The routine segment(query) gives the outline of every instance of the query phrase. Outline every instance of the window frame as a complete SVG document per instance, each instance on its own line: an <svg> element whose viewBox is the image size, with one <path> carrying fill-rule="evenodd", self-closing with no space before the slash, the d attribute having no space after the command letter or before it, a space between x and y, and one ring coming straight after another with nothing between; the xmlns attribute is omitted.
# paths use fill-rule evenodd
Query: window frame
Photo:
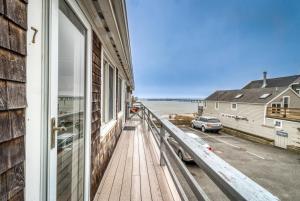
<svg viewBox="0 0 300 201"><path fill-rule="evenodd" d="M282 110L280 108L282 107L282 103L280 102L272 102L271 105L271 109L272 107L271 112L273 114L280 114L280 110ZM280 106L278 109L278 104Z"/></svg>
<svg viewBox="0 0 300 201"><path fill-rule="evenodd" d="M287 102L288 106L287 108L289 108L290 104L290 96L283 96L282 99L282 108L286 108L284 106L284 102L285 98L288 98L288 104Z"/></svg>
<svg viewBox="0 0 300 201"><path fill-rule="evenodd" d="M283 126L283 121L281 120L274 120L274 127L277 128L282 128ZM276 124L278 121L280 124L278 127Z"/></svg>
<svg viewBox="0 0 300 201"><path fill-rule="evenodd" d="M122 112L123 110L123 106L122 102L124 101L123 98L124 98L123 95L123 79L120 73L119 74L117 77L118 81L116 87L116 91L118 99L119 100L115 100L117 101L117 106L118 110L117 112L118 114Z"/></svg>
<svg viewBox="0 0 300 201"><path fill-rule="evenodd" d="M102 76L103 78L101 90L101 109L101 116L102 114L101 123L103 125L109 125L116 120L116 73L116 69L112 63L106 58L107 57L103 58L103 63ZM113 95L112 100L112 118L109 118L110 104L110 99L109 101L110 95L110 83L109 85L110 80L109 73L111 67L113 70L113 78L112 85L113 83L112 90Z"/></svg>
<svg viewBox="0 0 300 201"><path fill-rule="evenodd" d="M219 102L217 100L215 103L215 110L219 110Z"/></svg>
<svg viewBox="0 0 300 201"><path fill-rule="evenodd" d="M231 110L237 110L238 106L237 103L231 103ZM234 107L233 109L233 105L236 105L235 109Z"/></svg>

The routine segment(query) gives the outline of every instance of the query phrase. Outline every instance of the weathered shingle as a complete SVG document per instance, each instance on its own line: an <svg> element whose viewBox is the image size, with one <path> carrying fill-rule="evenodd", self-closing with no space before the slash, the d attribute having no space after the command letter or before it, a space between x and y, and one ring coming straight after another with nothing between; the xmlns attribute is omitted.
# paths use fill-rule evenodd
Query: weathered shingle
<svg viewBox="0 0 300 201"><path fill-rule="evenodd" d="M296 80L300 78L300 75L292 75L294 76L290 76L275 78L267 79L267 84L266 88L282 87L286 87L286 88L291 84L295 82ZM263 80L254 80L247 84L243 89L250 89L257 88L261 88L263 84Z"/></svg>
<svg viewBox="0 0 300 201"><path fill-rule="evenodd" d="M212 94L204 100L215 101L236 102L255 103L266 103L268 102L275 97L284 90L287 89L284 87L276 87L272 88L259 88L249 89L231 90L227 90L217 91ZM271 95L264 99L260 98L263 94L269 94ZM239 94L244 94L239 98L234 98Z"/></svg>

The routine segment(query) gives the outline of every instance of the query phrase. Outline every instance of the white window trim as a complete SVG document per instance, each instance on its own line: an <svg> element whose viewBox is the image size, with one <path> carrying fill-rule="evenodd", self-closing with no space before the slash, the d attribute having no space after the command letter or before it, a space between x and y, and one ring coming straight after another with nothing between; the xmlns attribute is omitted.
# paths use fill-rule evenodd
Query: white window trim
<svg viewBox="0 0 300 201"><path fill-rule="evenodd" d="M219 110L219 102L217 100L215 103L215 110Z"/></svg>
<svg viewBox="0 0 300 201"><path fill-rule="evenodd" d="M233 110L237 110L238 106L238 104L236 103L232 103L231 104L231 109ZM236 108L233 108L233 105L235 104L236 106Z"/></svg>
<svg viewBox="0 0 300 201"><path fill-rule="evenodd" d="M101 90L101 107L100 105L101 111L101 117L102 115L101 121L101 125L109 124L111 121L116 119L116 66L115 68L108 59L107 57L104 57L102 62L101 62L103 67L102 67L101 71L102 77L101 85L102 83ZM108 115L107 112L108 112L108 108L104 109L105 105L105 101L109 101L103 99L109 99L109 96L106 95L106 90L110 90L109 89L105 89L104 86L108 87L108 83L105 83L104 85L105 80L107 82L109 82L109 79L105 79L104 77L109 77L109 69L107 72L105 69L108 65L108 68L113 68L113 74L114 79L113 86L113 118L107 122L104 121L106 115ZM105 62L107 63L107 66L104 66Z"/></svg>
<svg viewBox="0 0 300 201"><path fill-rule="evenodd" d="M282 99L281 106L284 107L284 99L287 98L288 98L288 107L290 107L290 96L283 96Z"/></svg>
<svg viewBox="0 0 300 201"><path fill-rule="evenodd" d="M114 126L115 128L115 126L117 122L117 120L115 119L113 119L111 120L105 124L103 125L101 125L100 132L100 136L103 137L107 135Z"/></svg>
<svg viewBox="0 0 300 201"><path fill-rule="evenodd" d="M283 121L281 120L274 120L274 127L277 128L282 128L283 126ZM276 126L276 122L280 122L280 126Z"/></svg>
<svg viewBox="0 0 300 201"><path fill-rule="evenodd" d="M119 95L121 95L121 99L122 101L120 104L120 111L118 111L118 113L117 117L119 118L119 114L122 113L123 115L123 104L121 103L124 101L123 98L123 79L121 75L119 73L118 78L119 79L120 79L121 86L120 84L121 92L121 94L118 94L118 98L120 99ZM118 83L119 85L119 81L118 79ZM118 92L119 91L115 92L118 93ZM118 85L117 87L119 87Z"/></svg>

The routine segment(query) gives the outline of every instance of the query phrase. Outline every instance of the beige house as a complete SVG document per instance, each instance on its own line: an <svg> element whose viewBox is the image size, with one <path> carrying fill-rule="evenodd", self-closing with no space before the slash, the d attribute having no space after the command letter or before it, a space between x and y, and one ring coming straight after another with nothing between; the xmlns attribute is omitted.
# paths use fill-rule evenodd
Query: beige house
<svg viewBox="0 0 300 201"><path fill-rule="evenodd" d="M256 80L251 82L241 89L235 90L228 90L216 91L205 99L203 115L218 117L225 127L231 128L237 130L258 136L273 140L275 145L286 149L287 145L300 147L300 75L268 79L266 77L266 72L264 72L264 78L261 80Z"/></svg>

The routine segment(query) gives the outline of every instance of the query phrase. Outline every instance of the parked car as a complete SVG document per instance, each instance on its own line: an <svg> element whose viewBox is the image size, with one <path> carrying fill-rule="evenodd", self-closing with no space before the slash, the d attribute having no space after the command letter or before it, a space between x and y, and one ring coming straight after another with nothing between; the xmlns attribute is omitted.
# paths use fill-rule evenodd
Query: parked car
<svg viewBox="0 0 300 201"><path fill-rule="evenodd" d="M203 132L210 131L215 131L217 132L222 129L223 126L222 125L220 121L220 120L215 117L202 116L197 118L193 120L192 121L192 127L195 128L200 128Z"/></svg>
<svg viewBox="0 0 300 201"><path fill-rule="evenodd" d="M189 161L193 161L193 159L179 144L173 137L168 137L168 141L178 156L181 160L186 162ZM200 138L200 137L193 133L186 133L188 136L200 142L201 146L202 146L208 150L212 150L212 149L209 144Z"/></svg>

